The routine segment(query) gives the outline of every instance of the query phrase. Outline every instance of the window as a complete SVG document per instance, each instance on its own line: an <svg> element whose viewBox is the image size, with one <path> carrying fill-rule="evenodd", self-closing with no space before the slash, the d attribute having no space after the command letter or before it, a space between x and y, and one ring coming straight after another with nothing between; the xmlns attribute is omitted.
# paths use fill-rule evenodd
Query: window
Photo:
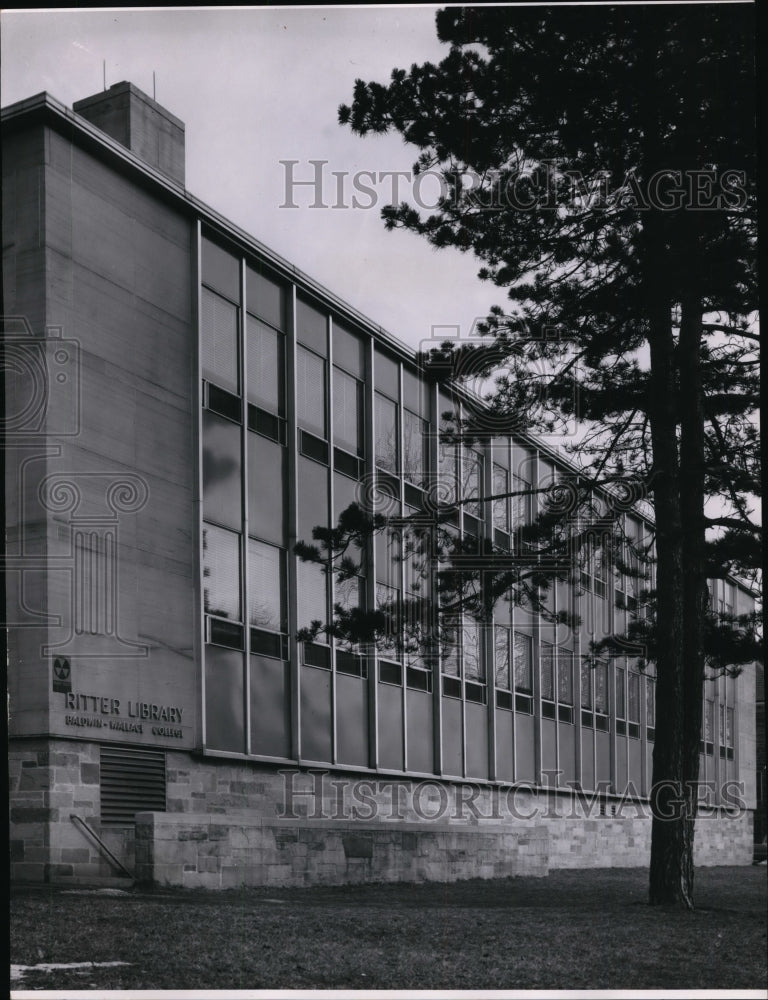
<svg viewBox="0 0 768 1000"><path fill-rule="evenodd" d="M527 546L520 537L520 531L526 526L532 524L533 496L531 492L532 484L518 475L512 475L512 493L516 495L511 497L512 521L512 528L518 535L518 545Z"/></svg>
<svg viewBox="0 0 768 1000"><path fill-rule="evenodd" d="M607 597L607 566L608 558L601 538L601 544L598 544L594 550L592 562L593 584L594 595L603 598Z"/></svg>
<svg viewBox="0 0 768 1000"><path fill-rule="evenodd" d="M497 707L515 710L525 714L532 714L532 641L530 636L498 624L495 633L495 657L496 701Z"/></svg>
<svg viewBox="0 0 768 1000"><path fill-rule="evenodd" d="M319 621L323 626L327 623L327 601L326 597L327 579L322 566L318 564L297 560L298 619L299 628L309 627L313 621Z"/></svg>
<svg viewBox="0 0 768 1000"><path fill-rule="evenodd" d="M707 755L712 756L714 752L714 733L715 711L715 703L713 699L706 699L704 705L704 717L703 721L704 737L700 750Z"/></svg>
<svg viewBox="0 0 768 1000"><path fill-rule="evenodd" d="M588 659L582 657L581 666L581 706L585 709L592 709L592 668Z"/></svg>
<svg viewBox="0 0 768 1000"><path fill-rule="evenodd" d="M365 607L365 579L360 576L353 576L343 580L333 579L333 597L334 607L348 613L356 609ZM350 646L350 652L359 652L356 646L353 650Z"/></svg>
<svg viewBox="0 0 768 1000"><path fill-rule="evenodd" d="M365 378L365 344L361 339L349 331L342 325L334 319L332 336L333 344L333 357L334 363L356 377L361 379Z"/></svg>
<svg viewBox="0 0 768 1000"><path fill-rule="evenodd" d="M250 538L248 572L249 576L248 597L251 653L287 659L287 611L285 573L285 552L280 549Z"/></svg>
<svg viewBox="0 0 768 1000"><path fill-rule="evenodd" d="M441 626L440 647L441 672L453 678L460 678L460 628L457 622L446 622ZM451 686L445 693L452 693L459 697L461 696L461 686L459 681L458 687Z"/></svg>
<svg viewBox="0 0 768 1000"><path fill-rule="evenodd" d="M234 532L205 523L203 527L203 569L204 609L206 614L236 621L241 621L240 585L240 536Z"/></svg>
<svg viewBox="0 0 768 1000"><path fill-rule="evenodd" d="M401 618L402 608L399 588L380 582L376 582L376 608L385 615L385 635L384 644L388 651L388 655L392 656L393 652L399 654L402 646L401 625Z"/></svg>
<svg viewBox="0 0 768 1000"><path fill-rule="evenodd" d="M408 410L403 410L403 470L405 479L420 486L426 482L429 464L428 459L428 425L418 416Z"/></svg>
<svg viewBox="0 0 768 1000"><path fill-rule="evenodd" d="M481 517L482 510L481 505L481 499L483 492L482 484L483 462L483 457L481 453L471 450L464 450L463 457L462 499L473 502L465 503L464 510L477 518Z"/></svg>
<svg viewBox="0 0 768 1000"><path fill-rule="evenodd" d="M593 705L593 696L592 692L593 676L593 669L589 659L582 657L580 668L581 696L581 718L582 726L592 727L594 723L594 718L592 713Z"/></svg>
<svg viewBox="0 0 768 1000"><path fill-rule="evenodd" d="M242 471L241 462L241 427L207 410L203 412L203 508L206 519L234 528L240 528L242 519L241 484Z"/></svg>
<svg viewBox="0 0 768 1000"><path fill-rule="evenodd" d="M495 662L495 686L499 691L512 692L512 681L510 655L510 629L506 626L496 624L495 629L494 658Z"/></svg>
<svg viewBox="0 0 768 1000"><path fill-rule="evenodd" d="M299 425L311 431L322 439L326 439L326 412L325 361L310 351L298 345L296 354L297 408L297 420Z"/></svg>
<svg viewBox="0 0 768 1000"><path fill-rule="evenodd" d="M374 356L374 373L375 389L385 394L392 400L399 401L399 363L383 354L377 349Z"/></svg>
<svg viewBox="0 0 768 1000"><path fill-rule="evenodd" d="M327 357L327 333L328 323L326 315L298 297L296 305L296 322L297 338L300 344L306 345L323 358Z"/></svg>
<svg viewBox="0 0 768 1000"><path fill-rule="evenodd" d="M462 631L462 644L464 675L466 679L480 683L485 683L485 674L481 640L481 630L479 624L472 622L464 623Z"/></svg>
<svg viewBox="0 0 768 1000"><path fill-rule="evenodd" d="M439 501L444 504L454 504L457 499L456 445L441 440L439 448Z"/></svg>
<svg viewBox="0 0 768 1000"><path fill-rule="evenodd" d="M542 642L540 652L540 682L541 698L546 701L554 703L555 699L554 672L554 665L555 661L554 646L550 643L546 642ZM552 713L554 717L554 710Z"/></svg>
<svg viewBox="0 0 768 1000"><path fill-rule="evenodd" d="M232 301L240 301L240 276L241 266L238 258L203 236L201 243L201 263L202 279L205 284L218 291Z"/></svg>
<svg viewBox="0 0 768 1000"><path fill-rule="evenodd" d="M533 690L532 681L532 641L531 636L515 631L513 648L514 658L514 676L516 692L531 695Z"/></svg>
<svg viewBox="0 0 768 1000"><path fill-rule="evenodd" d="M247 392L248 400L270 413L283 416L284 412L284 384L283 335L249 314L246 319L247 353Z"/></svg>
<svg viewBox="0 0 768 1000"><path fill-rule="evenodd" d="M252 627L280 632L287 632L287 620L285 590L285 557L282 549L254 539L248 539L248 597L249 623Z"/></svg>
<svg viewBox="0 0 768 1000"><path fill-rule="evenodd" d="M621 735L626 735L626 693L625 689L626 681L626 670L617 666L616 673L616 689L615 693L616 711L616 732Z"/></svg>
<svg viewBox="0 0 768 1000"><path fill-rule="evenodd" d="M542 717L573 723L573 652L559 648L548 642L542 641L540 650L541 708Z"/></svg>
<svg viewBox="0 0 768 1000"><path fill-rule="evenodd" d="M255 270L249 266L246 269L246 307L249 312L259 317L276 330L285 330L285 291L283 287L274 281L260 270Z"/></svg>
<svg viewBox="0 0 768 1000"><path fill-rule="evenodd" d="M646 735L648 740L655 740L655 681L653 677L646 677Z"/></svg>
<svg viewBox="0 0 768 1000"><path fill-rule="evenodd" d="M557 648L557 657L558 699L558 720L566 722L573 722L573 677L574 657L572 652Z"/></svg>
<svg viewBox="0 0 768 1000"><path fill-rule="evenodd" d="M595 721L596 728L607 732L609 728L608 716L609 712L608 677L608 663L598 662L594 668L594 687Z"/></svg>
<svg viewBox="0 0 768 1000"><path fill-rule="evenodd" d="M509 493L509 470L493 462L492 472L493 476L493 495L497 498L493 500L493 524L495 530L503 532L508 536L510 529Z"/></svg>
<svg viewBox="0 0 768 1000"><path fill-rule="evenodd" d="M462 694L467 701L486 703L486 676L483 649L483 633L480 625L466 617L463 621L444 624L441 630L441 670L443 675L443 694L452 697L461 698Z"/></svg>
<svg viewBox="0 0 768 1000"><path fill-rule="evenodd" d="M201 293L201 335L202 373L203 377L232 392L239 393L238 350L238 307L203 286Z"/></svg>
<svg viewBox="0 0 768 1000"><path fill-rule="evenodd" d="M377 467L396 475L399 471L399 459L397 413L396 403L376 392L375 397L375 457Z"/></svg>
<svg viewBox="0 0 768 1000"><path fill-rule="evenodd" d="M628 672L628 733L630 737L637 738L640 734L639 728L640 718L640 675L633 671Z"/></svg>
<svg viewBox="0 0 768 1000"><path fill-rule="evenodd" d="M334 366L333 373L333 417L334 443L356 456L363 453L362 383Z"/></svg>
<svg viewBox="0 0 768 1000"><path fill-rule="evenodd" d="M734 759L734 709L725 705L720 702L719 709L719 754L721 758Z"/></svg>

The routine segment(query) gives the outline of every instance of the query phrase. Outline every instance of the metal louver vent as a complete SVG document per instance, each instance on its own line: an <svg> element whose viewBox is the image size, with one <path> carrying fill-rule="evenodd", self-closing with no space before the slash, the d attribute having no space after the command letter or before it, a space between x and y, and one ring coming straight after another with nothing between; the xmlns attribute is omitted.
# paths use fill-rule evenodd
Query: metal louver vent
<svg viewBox="0 0 768 1000"><path fill-rule="evenodd" d="M137 811L166 811L166 760L164 752L123 748L110 748L102 747L100 755L100 777L101 821L107 825L132 825Z"/></svg>

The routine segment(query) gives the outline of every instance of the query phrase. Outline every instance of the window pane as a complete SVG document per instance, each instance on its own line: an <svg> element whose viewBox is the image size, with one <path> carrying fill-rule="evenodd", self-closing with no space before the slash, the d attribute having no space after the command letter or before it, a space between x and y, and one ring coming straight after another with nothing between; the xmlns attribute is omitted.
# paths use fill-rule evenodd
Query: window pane
<svg viewBox="0 0 768 1000"><path fill-rule="evenodd" d="M734 747L734 733L733 729L734 717L734 710L731 708L726 708L726 746L730 747Z"/></svg>
<svg viewBox="0 0 768 1000"><path fill-rule="evenodd" d="M364 578L355 576L343 581L334 580L334 603L340 605L346 612L356 608L360 608L364 606Z"/></svg>
<svg viewBox="0 0 768 1000"><path fill-rule="evenodd" d="M203 572L204 606L205 613L237 621L241 621L240 586L240 569L239 534L211 525L203 525Z"/></svg>
<svg viewBox="0 0 768 1000"><path fill-rule="evenodd" d="M404 366L403 371L403 404L415 413L425 418L429 417L429 385Z"/></svg>
<svg viewBox="0 0 768 1000"><path fill-rule="evenodd" d="M404 456L403 465L405 478L410 482L421 485L427 481L428 463L428 447L427 424L421 418L407 410L403 411L403 442Z"/></svg>
<svg viewBox="0 0 768 1000"><path fill-rule="evenodd" d="M523 693L532 693L532 642L531 637L523 633L515 632L514 637L514 671L516 691Z"/></svg>
<svg viewBox="0 0 768 1000"><path fill-rule="evenodd" d="M404 547L403 559L404 581L404 590L411 595L422 595L429 592L430 559L429 555L417 547L411 550L406 543Z"/></svg>
<svg viewBox="0 0 768 1000"><path fill-rule="evenodd" d="M300 425L324 438L326 437L325 398L325 360L299 346L296 353L297 381L297 420Z"/></svg>
<svg viewBox="0 0 768 1000"><path fill-rule="evenodd" d="M298 628L309 627L312 621L318 620L324 625L327 619L326 592L327 581L323 569L319 564L306 562L298 559L297 570L298 610Z"/></svg>
<svg viewBox="0 0 768 1000"><path fill-rule="evenodd" d="M705 737L706 742L714 743L714 710L715 706L713 700L706 700L705 705L704 723Z"/></svg>
<svg viewBox="0 0 768 1000"><path fill-rule="evenodd" d="M507 627L496 625L495 630L495 682L498 689L511 690L509 641L510 631Z"/></svg>
<svg viewBox="0 0 768 1000"><path fill-rule="evenodd" d="M374 537L376 564L376 578L378 582L399 588L402 562L401 555L401 540L398 534L389 530L381 530L376 533Z"/></svg>
<svg viewBox="0 0 768 1000"><path fill-rule="evenodd" d="M238 364L237 360L238 320L238 308L208 289L203 287L201 297L202 314L201 319L201 335L202 371L203 377L235 393L239 393Z"/></svg>
<svg viewBox="0 0 768 1000"><path fill-rule="evenodd" d="M240 441L241 427L224 418L205 410L203 414L203 502L204 516L208 519L237 529L241 527L242 516L241 493L241 472Z"/></svg>
<svg viewBox="0 0 768 1000"><path fill-rule="evenodd" d="M551 644L543 642L541 644L541 697L546 700L554 701L554 650Z"/></svg>
<svg viewBox="0 0 768 1000"><path fill-rule="evenodd" d="M531 490L531 483L514 474L512 477L512 490L516 495L512 499L513 528L517 529L523 526L531 523L532 495L523 491Z"/></svg>
<svg viewBox="0 0 768 1000"><path fill-rule="evenodd" d="M592 708L592 701L591 686L593 670L588 660L582 659L581 664L581 706L588 709Z"/></svg>
<svg viewBox="0 0 768 1000"><path fill-rule="evenodd" d="M619 667L616 671L616 714L619 719L625 719L625 671Z"/></svg>
<svg viewBox="0 0 768 1000"><path fill-rule="evenodd" d="M391 657L396 655L392 647L393 644L398 645L401 639L400 628L400 590L379 581L376 585L376 609L383 612L387 620L385 631L386 641L385 639L386 656Z"/></svg>
<svg viewBox="0 0 768 1000"><path fill-rule="evenodd" d="M313 529L318 526L327 528L329 523L328 490L328 469L314 461L300 455L297 462L297 479L300 487L298 491L298 531L299 539L311 543Z"/></svg>
<svg viewBox="0 0 768 1000"><path fill-rule="evenodd" d="M250 534L280 544L285 543L285 503L284 494L286 475L286 453L282 446L258 434L247 432L248 458L248 530Z"/></svg>
<svg viewBox="0 0 768 1000"><path fill-rule="evenodd" d="M640 678L637 673L630 672L628 676L628 721L636 723L640 721L640 693L639 688Z"/></svg>
<svg viewBox="0 0 768 1000"><path fill-rule="evenodd" d="M385 470L395 473L399 471L397 430L397 409L395 404L376 392L375 399L375 412L376 440L375 449L377 466Z"/></svg>
<svg viewBox="0 0 768 1000"><path fill-rule="evenodd" d="M362 383L334 366L333 373L333 387L334 443L354 454L362 454Z"/></svg>
<svg viewBox="0 0 768 1000"><path fill-rule="evenodd" d="M646 680L646 726L653 728L655 725L655 681L649 677Z"/></svg>
<svg viewBox="0 0 768 1000"><path fill-rule="evenodd" d="M240 261L232 255L203 236L201 243L201 262L202 280L207 284L218 290L234 302L240 302Z"/></svg>
<svg viewBox="0 0 768 1000"><path fill-rule="evenodd" d="M443 673L452 676L459 677L459 626L446 624L441 630L440 642L441 662L441 669Z"/></svg>
<svg viewBox="0 0 768 1000"><path fill-rule="evenodd" d="M285 293L283 287L265 275L247 266L246 271L246 309L260 317L273 327L279 330L285 330L285 316L284 305Z"/></svg>
<svg viewBox="0 0 768 1000"><path fill-rule="evenodd" d="M456 451L454 445L441 442L439 452L439 477L440 481L439 498L441 503L452 504L457 499L456 484Z"/></svg>
<svg viewBox="0 0 768 1000"><path fill-rule="evenodd" d="M509 533L509 502L507 498L493 500L493 527ZM509 474L507 470L494 462L493 467L493 493L495 497L509 493Z"/></svg>
<svg viewBox="0 0 768 1000"><path fill-rule="evenodd" d="M283 335L248 314L246 318L247 348L247 396L250 401L271 412L282 415L284 410L283 373Z"/></svg>
<svg viewBox="0 0 768 1000"><path fill-rule="evenodd" d="M484 659L482 653L481 637L482 633L479 625L474 623L463 626L463 655L464 675L467 680L480 681L484 682L485 678Z"/></svg>
<svg viewBox="0 0 768 1000"><path fill-rule="evenodd" d="M255 627L285 632L287 627L285 592L284 554L281 549L249 538L248 547L248 564L249 585L248 596L249 624Z"/></svg>
<svg viewBox="0 0 768 1000"><path fill-rule="evenodd" d="M608 715L608 665L604 664L598 664L595 668L595 708L597 712Z"/></svg>
<svg viewBox="0 0 768 1000"><path fill-rule="evenodd" d="M479 500L483 493L482 484L483 456L473 451L464 451L462 467L462 500ZM464 503L464 511L474 517L482 518L482 504L478 502Z"/></svg>
<svg viewBox="0 0 768 1000"><path fill-rule="evenodd" d="M399 401L399 364L382 354L377 349L374 360L374 372L375 388L385 393L393 400Z"/></svg>
<svg viewBox="0 0 768 1000"><path fill-rule="evenodd" d="M567 705L573 705L573 655L570 651L558 650L558 698L559 702Z"/></svg>
<svg viewBox="0 0 768 1000"><path fill-rule="evenodd" d="M323 357L327 357L327 319L326 315L300 299L297 299L297 307L296 324L298 341L308 346Z"/></svg>
<svg viewBox="0 0 768 1000"><path fill-rule="evenodd" d="M592 571L595 579L602 582L606 582L607 576L606 566L607 564L607 556L603 547L599 547L594 550L592 564Z"/></svg>
<svg viewBox="0 0 768 1000"><path fill-rule="evenodd" d="M334 363L361 379L365 376L365 361L364 342L334 320L333 325L333 359Z"/></svg>

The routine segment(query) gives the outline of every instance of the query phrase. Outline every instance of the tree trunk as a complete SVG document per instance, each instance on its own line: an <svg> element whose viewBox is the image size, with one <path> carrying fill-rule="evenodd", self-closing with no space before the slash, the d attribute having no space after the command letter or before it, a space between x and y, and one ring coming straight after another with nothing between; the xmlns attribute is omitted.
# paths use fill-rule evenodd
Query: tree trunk
<svg viewBox="0 0 768 1000"><path fill-rule="evenodd" d="M674 346L669 309L660 295L660 302L651 318L649 333L651 357L649 415L653 452L653 494L656 523L657 609L657 642L656 729L653 755L652 824L649 899L650 904L689 904L689 877L685 859L690 856L690 826L683 821L682 785L684 770L683 623L683 574L676 401L677 394Z"/></svg>
<svg viewBox="0 0 768 1000"><path fill-rule="evenodd" d="M683 785L685 804L683 821L689 828L685 839L686 855L683 860L686 882L687 905L692 906L694 873L693 861L694 825L698 802L699 748L701 736L704 677L704 654L703 643L707 597L704 506L705 459L703 395L701 364L701 331L702 311L700 298L694 294L682 302L679 350L681 436L680 441L680 489L683 526L682 551L684 571L683 627L684 711Z"/></svg>

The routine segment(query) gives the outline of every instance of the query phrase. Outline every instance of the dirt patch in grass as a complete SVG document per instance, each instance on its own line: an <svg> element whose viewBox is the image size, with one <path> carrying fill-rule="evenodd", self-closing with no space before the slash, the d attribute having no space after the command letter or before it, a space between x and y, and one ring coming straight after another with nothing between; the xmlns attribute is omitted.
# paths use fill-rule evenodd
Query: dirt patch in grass
<svg viewBox="0 0 768 1000"><path fill-rule="evenodd" d="M21 964L122 961L130 965L26 973L15 989L483 989L764 989L766 984L766 867L698 869L696 890L697 908L693 913L647 907L645 870L555 871L547 879L476 880L451 884L387 885L281 890L275 888L223 892L135 890L120 896L75 893L49 888L16 888L11 902L11 962Z"/></svg>

